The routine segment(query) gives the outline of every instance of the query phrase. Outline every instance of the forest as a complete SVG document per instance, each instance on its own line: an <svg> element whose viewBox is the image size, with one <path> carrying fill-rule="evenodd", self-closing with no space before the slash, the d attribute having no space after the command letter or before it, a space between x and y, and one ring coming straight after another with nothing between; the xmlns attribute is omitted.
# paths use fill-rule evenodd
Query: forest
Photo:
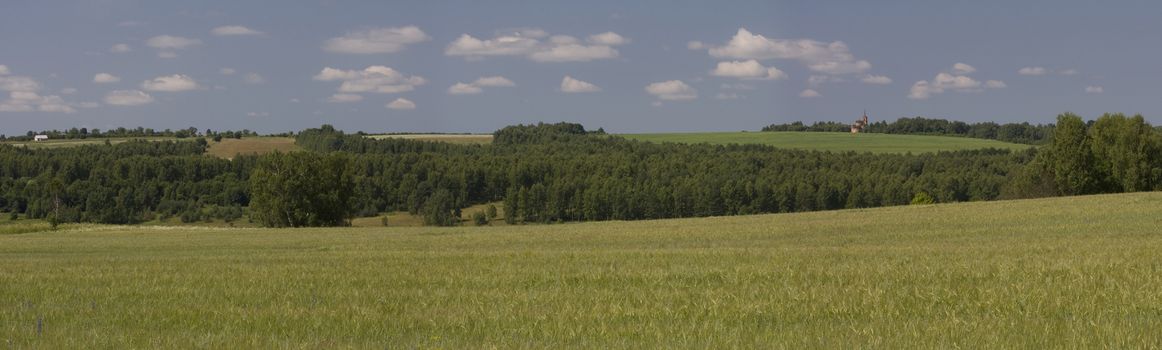
<svg viewBox="0 0 1162 350"><path fill-rule="evenodd" d="M297 132L295 142L306 151L220 159L204 155L208 141L140 141L66 148L32 149L0 144L0 211L58 222L135 223L176 216L184 222L249 220L270 227L325 226L345 225L353 218L400 210L423 216L430 225L458 225L459 209L475 204L498 203L504 208L502 219L510 224L608 220L631 220L810 211L902 205L1155 190L1162 189L1162 137L1140 116L1108 114L1088 123L1073 114L1062 114L1040 148L1017 152L993 149L917 154L881 154L792 150L759 145L660 144L629 140L571 123L516 125L495 131L493 145L455 144L390 138L375 139L325 126Z"/></svg>
<svg viewBox="0 0 1162 350"><path fill-rule="evenodd" d="M912 118L901 118L893 122L879 121L870 123L862 132L873 133L920 135L955 136L996 140L1015 143L1038 145L1048 142L1054 126L1050 124L1009 123L1001 124L993 122L965 123L967 122L916 117ZM844 123L824 121L807 125L799 121L786 124L774 124L763 127L760 131L795 131L818 132L850 132L850 124Z"/></svg>

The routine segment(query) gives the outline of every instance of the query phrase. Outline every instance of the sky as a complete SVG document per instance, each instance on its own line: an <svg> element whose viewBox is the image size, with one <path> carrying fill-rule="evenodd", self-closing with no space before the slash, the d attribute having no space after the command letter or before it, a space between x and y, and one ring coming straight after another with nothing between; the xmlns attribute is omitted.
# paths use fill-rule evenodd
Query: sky
<svg viewBox="0 0 1162 350"><path fill-rule="evenodd" d="M489 132L511 124L568 121L617 133L755 130L772 123L856 120L865 110L872 121L918 116L969 121L1049 123L1065 111L1092 118L1106 112L1140 113L1157 125L1162 114L1162 39L1161 2L1035 1L400 1L303 0L299 1L1 0L0 5L0 134L13 135L43 129L137 127L285 132L328 124L352 132Z"/></svg>

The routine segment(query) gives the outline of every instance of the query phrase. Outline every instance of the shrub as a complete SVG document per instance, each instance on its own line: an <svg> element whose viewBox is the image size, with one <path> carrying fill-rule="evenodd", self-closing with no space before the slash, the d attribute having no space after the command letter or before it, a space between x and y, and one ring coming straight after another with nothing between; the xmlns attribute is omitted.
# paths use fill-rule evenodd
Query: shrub
<svg viewBox="0 0 1162 350"><path fill-rule="evenodd" d="M917 192L911 201L911 205L917 205L934 204L935 200L926 192Z"/></svg>

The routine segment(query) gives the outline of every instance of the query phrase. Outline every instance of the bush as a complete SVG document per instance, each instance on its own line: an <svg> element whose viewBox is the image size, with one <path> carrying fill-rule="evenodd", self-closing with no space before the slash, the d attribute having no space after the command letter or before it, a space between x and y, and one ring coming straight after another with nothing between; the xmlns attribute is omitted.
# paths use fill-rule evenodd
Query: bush
<svg viewBox="0 0 1162 350"><path fill-rule="evenodd" d="M911 205L919 205L934 204L935 200L926 192L918 192L911 201Z"/></svg>
<svg viewBox="0 0 1162 350"><path fill-rule="evenodd" d="M497 208L495 205L491 204L489 206L488 204L486 215L489 220L495 219L498 215Z"/></svg>
<svg viewBox="0 0 1162 350"><path fill-rule="evenodd" d="M485 212L480 211L473 213L472 218L474 222L477 226L483 226L488 224L489 223L489 219L485 213Z"/></svg>

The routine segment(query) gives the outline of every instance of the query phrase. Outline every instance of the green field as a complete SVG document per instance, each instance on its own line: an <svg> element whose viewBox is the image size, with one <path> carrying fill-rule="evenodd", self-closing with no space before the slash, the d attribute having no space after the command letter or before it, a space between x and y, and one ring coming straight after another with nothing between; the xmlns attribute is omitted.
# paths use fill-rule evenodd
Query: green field
<svg viewBox="0 0 1162 350"><path fill-rule="evenodd" d="M1162 193L1133 194L732 217L532 226L429 228L241 229L75 226L61 231L0 235L0 345L16 348L383 348L820 348L996 348L1147 348L1162 344Z"/></svg>
<svg viewBox="0 0 1162 350"><path fill-rule="evenodd" d="M21 147L26 147L32 149L51 148L70 147L88 145L96 145L103 144L107 141L112 144L116 144L134 140L161 141L179 141L183 140L192 141L197 138L188 138L180 139L173 137L126 137L124 138L98 138L76 139L53 139L38 142L34 141L20 142L10 141L0 142L0 144L6 144Z"/></svg>
<svg viewBox="0 0 1162 350"><path fill-rule="evenodd" d="M703 132L697 133L618 134L629 139L657 142L726 144L738 143L743 144L762 144L785 148L840 152L847 151L882 153L903 153L908 152L917 153L989 148L1023 150L1033 146L991 140L957 137L863 133L859 134L818 132Z"/></svg>

